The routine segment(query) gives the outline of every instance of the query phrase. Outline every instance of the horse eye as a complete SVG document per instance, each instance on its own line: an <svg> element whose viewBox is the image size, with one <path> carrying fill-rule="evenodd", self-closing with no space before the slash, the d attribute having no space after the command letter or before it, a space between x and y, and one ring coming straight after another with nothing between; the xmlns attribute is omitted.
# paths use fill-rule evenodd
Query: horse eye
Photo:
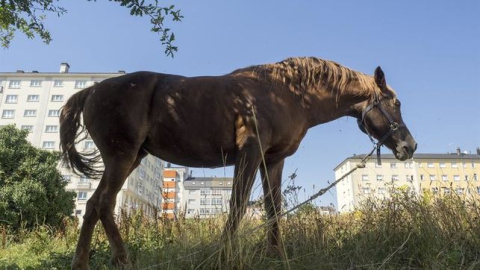
<svg viewBox="0 0 480 270"><path fill-rule="evenodd" d="M397 100L396 100L394 104L396 107L400 108L401 106L401 102Z"/></svg>

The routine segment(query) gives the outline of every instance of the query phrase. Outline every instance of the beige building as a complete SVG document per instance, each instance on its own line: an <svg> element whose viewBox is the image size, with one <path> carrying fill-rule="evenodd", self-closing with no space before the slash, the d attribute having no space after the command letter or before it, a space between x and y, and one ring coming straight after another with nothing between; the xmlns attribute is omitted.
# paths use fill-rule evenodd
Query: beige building
<svg viewBox="0 0 480 270"><path fill-rule="evenodd" d="M36 147L48 150L59 151L59 110L71 95L84 88L108 78L119 76L126 72L121 71L113 73L71 73L67 63L62 63L59 72L40 72L36 71L26 72L20 70L16 72L0 72L0 126L14 124L18 128L29 131L28 140ZM138 168L129 176L117 197L117 202L114 214L119 215L122 207L128 210L134 209L142 209L147 213L153 215L157 213L161 205L161 197L160 193L163 169L163 161L152 156L147 156L142 162ZM85 211L86 203L98 185L98 180L77 176L65 168L60 167L63 177L68 183L67 189L77 192L75 215L81 219ZM88 139L78 144L77 148L82 151L92 151L95 147L93 141Z"/></svg>
<svg viewBox="0 0 480 270"><path fill-rule="evenodd" d="M454 192L466 198L480 197L480 151L478 148L475 155L459 151L455 153L441 154L415 154L413 159L401 162L397 160L390 154L381 155L382 164L378 165L375 158L370 159L364 168L357 170L336 185L338 212L349 212L354 210L361 202L370 197L383 198L387 197L397 188L408 188L417 194L430 193L436 196L442 196ZM350 157L341 162L335 169L335 179L338 179L360 162L364 155Z"/></svg>

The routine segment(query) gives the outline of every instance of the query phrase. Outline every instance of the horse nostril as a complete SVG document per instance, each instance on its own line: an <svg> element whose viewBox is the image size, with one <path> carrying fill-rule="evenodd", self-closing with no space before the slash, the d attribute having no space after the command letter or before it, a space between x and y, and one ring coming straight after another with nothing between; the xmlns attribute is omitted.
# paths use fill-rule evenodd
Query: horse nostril
<svg viewBox="0 0 480 270"><path fill-rule="evenodd" d="M418 144L416 142L414 146L413 152L415 152L417 149Z"/></svg>

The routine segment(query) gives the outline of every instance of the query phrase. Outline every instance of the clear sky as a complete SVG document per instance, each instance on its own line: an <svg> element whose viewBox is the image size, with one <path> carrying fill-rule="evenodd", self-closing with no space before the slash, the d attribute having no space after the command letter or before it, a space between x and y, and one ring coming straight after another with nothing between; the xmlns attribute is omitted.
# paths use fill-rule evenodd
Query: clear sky
<svg viewBox="0 0 480 270"><path fill-rule="evenodd" d="M313 56L335 61L353 69L369 74L380 64L386 75L387 83L395 89L402 103L403 117L419 145L417 153L439 153L454 152L457 147L473 153L480 142L480 0L453 1L354 1L277 1L269 0L219 1L182 1L177 4L185 18L181 23L166 22L175 32L179 49L174 59L166 57L157 36L150 32L149 19L130 16L128 10L108 1L90 2L89 1L59 1L69 13L59 18L52 15L46 20L54 40L48 46L37 40L28 40L19 32L8 50L0 49L0 72L22 70L58 71L60 62L69 62L72 72L105 72L146 70L190 76L224 74L238 68L256 64L270 63L297 56ZM301 198L327 185L334 177L333 168L348 156L368 152L372 145L366 136L358 130L355 119L343 118L311 129L295 154L287 160L284 171L284 178L296 171L296 184L304 187ZM194 169L194 176L224 175L224 170ZM319 205L336 204L334 192L316 200ZM231 176L231 169L226 169L227 176Z"/></svg>

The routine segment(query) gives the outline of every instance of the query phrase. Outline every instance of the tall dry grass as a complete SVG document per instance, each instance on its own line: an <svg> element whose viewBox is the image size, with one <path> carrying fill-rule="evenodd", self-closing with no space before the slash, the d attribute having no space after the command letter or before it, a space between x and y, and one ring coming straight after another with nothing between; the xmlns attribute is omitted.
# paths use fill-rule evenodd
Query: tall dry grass
<svg viewBox="0 0 480 270"><path fill-rule="evenodd" d="M478 201L469 201L454 195L436 199L428 196L418 197L405 191L397 193L391 198L381 201L369 200L356 212L342 215L324 216L315 211L299 211L282 219L281 223L287 257L287 261L265 256L265 229L258 220L244 220L236 237L226 242L221 238L225 217L210 219L148 220L140 213L124 217L120 225L120 229L127 246L134 269L480 269L480 211ZM0 249L0 269L68 269L78 236L77 224L68 221L62 231L40 226L32 232L23 231L17 235L6 235L6 246ZM93 239L90 263L91 269L110 269L109 261L110 253L107 241L101 226L97 226Z"/></svg>

